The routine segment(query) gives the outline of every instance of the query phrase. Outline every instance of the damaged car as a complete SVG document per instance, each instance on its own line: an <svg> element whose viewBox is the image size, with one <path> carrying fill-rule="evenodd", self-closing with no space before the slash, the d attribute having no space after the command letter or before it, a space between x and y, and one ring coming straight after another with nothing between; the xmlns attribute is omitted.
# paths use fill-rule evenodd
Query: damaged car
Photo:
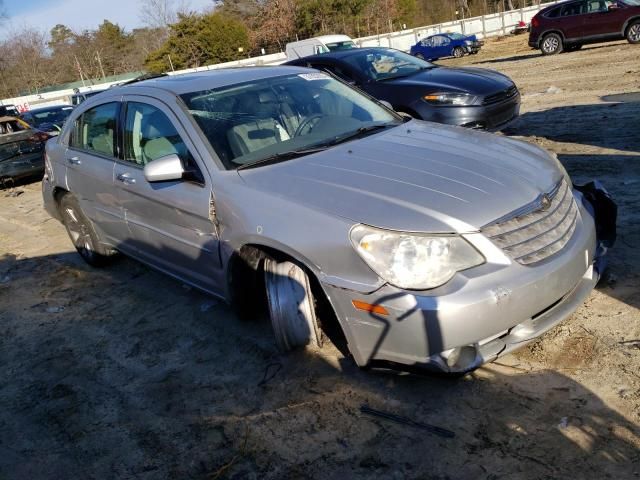
<svg viewBox="0 0 640 480"><path fill-rule="evenodd" d="M12 187L16 181L29 177L42 175L44 168L44 143L50 138L48 134L33 128L25 122L15 117L4 116L0 118L0 188Z"/></svg>
<svg viewBox="0 0 640 480"><path fill-rule="evenodd" d="M75 248L90 265L101 266L119 251L239 307L245 313L263 308L269 315L277 345L283 350L321 345L327 334L341 338L357 365L425 368L460 375L526 344L568 317L587 297L601 275L605 250L612 244L611 199L599 183L576 189L556 156L534 145L477 131L403 118L387 107L325 73L296 66L218 70L150 79L115 88L83 103L70 116L61 134L47 143L43 197L46 210L65 225Z"/></svg>

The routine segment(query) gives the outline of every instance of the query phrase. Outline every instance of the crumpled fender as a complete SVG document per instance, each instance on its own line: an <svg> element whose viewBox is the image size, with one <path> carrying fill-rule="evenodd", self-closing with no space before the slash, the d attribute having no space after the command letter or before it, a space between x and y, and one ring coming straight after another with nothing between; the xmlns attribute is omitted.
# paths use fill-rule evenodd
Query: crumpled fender
<svg viewBox="0 0 640 480"><path fill-rule="evenodd" d="M617 234L617 205L613 200L610 194L598 180L594 180L583 185L573 185L574 189L582 193L585 206L592 214L594 218L596 228L596 232L599 243L606 248L610 248L614 246Z"/></svg>

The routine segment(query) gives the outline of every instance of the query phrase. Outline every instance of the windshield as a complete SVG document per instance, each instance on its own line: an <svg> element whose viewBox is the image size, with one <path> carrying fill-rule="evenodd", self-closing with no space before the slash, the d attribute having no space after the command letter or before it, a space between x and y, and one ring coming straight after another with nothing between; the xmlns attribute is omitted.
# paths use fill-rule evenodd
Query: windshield
<svg viewBox="0 0 640 480"><path fill-rule="evenodd" d="M450 36L448 37L454 40L461 40L466 38L465 36L459 33L450 33L446 35Z"/></svg>
<svg viewBox="0 0 640 480"><path fill-rule="evenodd" d="M622 4L623 3L630 6L640 6L640 0L622 0Z"/></svg>
<svg viewBox="0 0 640 480"><path fill-rule="evenodd" d="M40 127L46 125L55 125L62 126L74 108L71 107L63 107L50 110L39 111L31 113L33 126Z"/></svg>
<svg viewBox="0 0 640 480"><path fill-rule="evenodd" d="M347 41L335 42L331 43L327 43L326 46L329 50L330 51L334 51L347 50L352 49L357 47L353 41L349 40Z"/></svg>
<svg viewBox="0 0 640 480"><path fill-rule="evenodd" d="M233 169L280 155L281 158L310 149L329 146L352 133L363 132L374 126L393 126L403 122L400 118L355 90L325 74L309 70L305 73L274 77L208 90L188 93L181 96L204 135L227 169Z"/></svg>
<svg viewBox="0 0 640 480"><path fill-rule="evenodd" d="M379 81L408 76L423 70L435 67L435 65L400 51L391 49L377 49L374 51L368 50L352 55L345 57L344 60L349 63L358 71L364 74L372 80Z"/></svg>

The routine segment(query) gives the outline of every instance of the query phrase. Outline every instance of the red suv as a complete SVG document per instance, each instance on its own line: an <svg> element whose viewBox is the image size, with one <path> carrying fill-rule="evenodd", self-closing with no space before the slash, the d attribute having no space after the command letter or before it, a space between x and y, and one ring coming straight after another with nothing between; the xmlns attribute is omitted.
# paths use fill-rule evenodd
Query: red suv
<svg viewBox="0 0 640 480"><path fill-rule="evenodd" d="M631 43L635 44L640 43L640 0L572 0L553 5L542 10L532 19L529 41L529 46L541 50L544 55L550 55L560 53L564 51L574 51L580 49L583 44L600 42L625 38Z"/></svg>

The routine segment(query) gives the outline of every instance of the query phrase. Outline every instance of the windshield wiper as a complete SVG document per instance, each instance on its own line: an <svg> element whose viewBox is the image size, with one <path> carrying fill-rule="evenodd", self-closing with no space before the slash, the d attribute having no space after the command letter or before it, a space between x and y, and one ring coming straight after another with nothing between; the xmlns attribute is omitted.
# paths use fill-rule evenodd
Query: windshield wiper
<svg viewBox="0 0 640 480"><path fill-rule="evenodd" d="M318 147L303 149L287 151L274 154L253 162L243 164L237 167L236 170L246 169L264 165L277 163L283 161L300 157L325 150L326 146Z"/></svg>
<svg viewBox="0 0 640 480"><path fill-rule="evenodd" d="M392 123L387 123L383 124L378 124L361 127L356 130L335 138L331 141L323 145L331 146L346 142L353 139L368 133L378 130L380 130L395 126L398 124Z"/></svg>

